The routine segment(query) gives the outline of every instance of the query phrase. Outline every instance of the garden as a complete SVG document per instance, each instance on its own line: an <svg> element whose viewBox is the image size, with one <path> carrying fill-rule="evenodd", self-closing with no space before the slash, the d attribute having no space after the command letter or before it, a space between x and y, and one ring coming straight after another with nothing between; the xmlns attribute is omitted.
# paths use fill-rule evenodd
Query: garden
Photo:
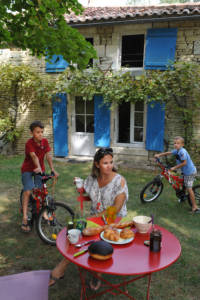
<svg viewBox="0 0 200 300"><path fill-rule="evenodd" d="M128 213L128 217L131 218L136 215L147 215L154 214L155 223L164 227L175 235L180 241L182 248L182 252L180 258L172 265L168 268L152 275L152 281L150 293L150 299L159 300L195 300L199 299L199 272L200 268L198 260L200 239L199 228L200 222L199 215L194 215L190 213L190 208L187 202L179 203L171 186L166 182L164 185L164 190L161 196L154 202L147 204L142 204L139 195L141 190L145 184L159 172L157 169L145 170L126 168L121 165L118 170L127 180L129 190ZM56 247L44 244L39 238L34 230L29 234L23 234L20 230L21 220L21 216L19 212L19 197L21 188L20 167L23 160L23 156L18 155L16 156L0 156L0 228L0 276L34 270L51 269L60 261L61 257ZM60 174L55 191L55 200L64 202L74 209L77 205L77 194L73 182L73 177L78 176L85 178L90 172L91 162L81 162L73 163L66 160L60 161L54 161L55 168ZM71 264L66 271L64 279L60 281L49 290L49 300L79 299L80 295L80 283L76 266ZM137 299L145 299L145 293L147 281L144 277L142 280L132 283L128 288L129 293ZM109 295L109 299L125 299L124 296L119 296ZM98 299L108 299L108 296L102 296ZM114 275L113 281L117 280ZM85 207L87 212L89 207Z"/></svg>

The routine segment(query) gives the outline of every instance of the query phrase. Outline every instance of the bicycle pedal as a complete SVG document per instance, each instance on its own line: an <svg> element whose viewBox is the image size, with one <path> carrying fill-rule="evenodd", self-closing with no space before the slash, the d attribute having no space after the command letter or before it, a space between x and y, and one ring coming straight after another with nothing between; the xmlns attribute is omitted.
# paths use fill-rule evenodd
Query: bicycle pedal
<svg viewBox="0 0 200 300"><path fill-rule="evenodd" d="M180 199L179 197L178 202L181 203L185 201L185 199Z"/></svg>

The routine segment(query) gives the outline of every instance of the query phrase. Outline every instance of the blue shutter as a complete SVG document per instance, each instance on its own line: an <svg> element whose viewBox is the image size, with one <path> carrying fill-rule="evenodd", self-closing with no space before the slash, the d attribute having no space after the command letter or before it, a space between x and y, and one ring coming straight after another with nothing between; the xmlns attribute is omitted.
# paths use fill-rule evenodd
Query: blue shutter
<svg viewBox="0 0 200 300"><path fill-rule="evenodd" d="M177 32L177 28L163 28L161 29L149 29L147 32L146 42L145 59L144 63L145 67L145 69L156 69L165 70L169 64L170 62L174 62L175 56L176 46Z"/></svg>
<svg viewBox="0 0 200 300"><path fill-rule="evenodd" d="M46 62L46 72L61 72L63 71L67 68L68 64L63 58L62 55L53 55L53 56L50 62Z"/></svg>
<svg viewBox="0 0 200 300"><path fill-rule="evenodd" d="M95 146L100 147L109 147L110 145L110 105L106 104L103 103L103 97L99 95L95 95L94 98L94 142Z"/></svg>
<svg viewBox="0 0 200 300"><path fill-rule="evenodd" d="M165 115L165 105L157 102L152 101L152 102L148 104L147 111L147 119L146 140L146 149L149 150L160 151L162 152L164 148L164 135Z"/></svg>
<svg viewBox="0 0 200 300"><path fill-rule="evenodd" d="M67 95L63 93L64 94L58 94L56 98L59 97L59 101L58 99L53 99L53 124L54 144L54 155L57 156L64 157L68 155L68 136L67 132L68 128L67 123Z"/></svg>

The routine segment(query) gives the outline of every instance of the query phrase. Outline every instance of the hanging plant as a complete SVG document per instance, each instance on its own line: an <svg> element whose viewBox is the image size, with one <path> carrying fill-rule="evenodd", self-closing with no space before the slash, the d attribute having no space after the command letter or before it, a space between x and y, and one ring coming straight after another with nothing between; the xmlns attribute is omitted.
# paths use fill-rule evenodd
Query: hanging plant
<svg viewBox="0 0 200 300"><path fill-rule="evenodd" d="M130 72L122 73L121 71L117 72L110 70L104 71L97 67L83 71L77 69L73 70L66 69L60 76L58 80L59 84L59 90L68 93L72 95L78 95L83 97L83 99L92 100L95 94L99 94L103 96L104 102L109 102L113 104L118 104L124 101L129 102L144 101L148 101L148 97L145 91L145 80L146 80L144 75L137 79L132 76Z"/></svg>
<svg viewBox="0 0 200 300"><path fill-rule="evenodd" d="M149 70L146 74L136 77L132 76L130 72L125 73L121 70L117 72L109 69L109 70L104 71L97 67L83 71L77 69L73 70L66 70L59 78L59 85L58 89L72 95L77 95L82 96L84 100L92 100L95 94L102 94L104 101L112 103L112 107L123 102L129 102L134 103L138 101L151 102L152 100L166 103L166 109L176 114L176 111L180 116L180 120L184 129L184 133L185 143L188 149L195 146L192 142L194 122L200 103L200 67L198 63L184 62L176 62L175 64L170 66L167 70L163 71L154 70L152 71Z"/></svg>

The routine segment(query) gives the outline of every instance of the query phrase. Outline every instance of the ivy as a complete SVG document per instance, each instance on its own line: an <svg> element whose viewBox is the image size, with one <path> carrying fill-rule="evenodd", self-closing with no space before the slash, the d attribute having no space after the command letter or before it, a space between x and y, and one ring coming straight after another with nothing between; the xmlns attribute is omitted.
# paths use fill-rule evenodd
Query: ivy
<svg viewBox="0 0 200 300"><path fill-rule="evenodd" d="M188 150L191 150L199 154L198 146L193 135L196 117L199 113L200 101L200 64L189 62L177 62L164 71L150 70L138 77L134 77L130 72L124 72L120 70L117 72L110 69L104 71L98 66L91 69L84 70L67 68L62 74L56 77L51 77L51 75L42 75L32 68L25 65L18 66L6 65L0 67L0 82L1 98L10 99L9 104L3 101L4 105L0 108L1 117L4 122L11 122L12 126L8 125L9 131L9 135L7 132L7 139L12 140L16 139L18 136L16 120L19 112L23 109L28 109L33 103L38 106L43 105L52 98L52 96L59 92L64 92L76 96L82 96L84 100L92 100L95 94L103 95L104 102L111 103L112 108L119 104L126 102L134 103L140 101L149 102L153 100L165 103L167 111L171 114L179 116L184 132L185 143ZM0 124L0 133L3 132L3 121Z"/></svg>
<svg viewBox="0 0 200 300"><path fill-rule="evenodd" d="M81 71L76 69L72 70L67 69L59 78L59 85L58 89L72 95L77 95L82 96L84 100L87 99L92 101L94 94L100 94L103 96L104 102L111 102L113 107L123 102L129 102L134 103L138 101L150 102L151 100L162 102L166 104L166 109L173 114L177 113L180 117L180 121L184 130L184 135L186 147L189 149L194 149L193 136L194 122L200 106L200 64L189 62L176 62L164 71L152 70L154 71L147 71L146 74L136 77L132 76L130 72L125 73L121 70L117 72L109 69L109 70L104 71L97 67L89 70Z"/></svg>
<svg viewBox="0 0 200 300"><path fill-rule="evenodd" d="M40 105L45 105L52 97L52 95L56 93L55 80L52 80L49 75L42 75L38 73L35 69L31 67L26 65L22 65L16 66L9 64L5 65L0 65L0 105L0 119L1 117L0 126L0 140L3 140L5 143L10 142L14 143L21 133L23 129L17 127L17 120L20 113L24 113L30 106L34 104L40 107Z"/></svg>

